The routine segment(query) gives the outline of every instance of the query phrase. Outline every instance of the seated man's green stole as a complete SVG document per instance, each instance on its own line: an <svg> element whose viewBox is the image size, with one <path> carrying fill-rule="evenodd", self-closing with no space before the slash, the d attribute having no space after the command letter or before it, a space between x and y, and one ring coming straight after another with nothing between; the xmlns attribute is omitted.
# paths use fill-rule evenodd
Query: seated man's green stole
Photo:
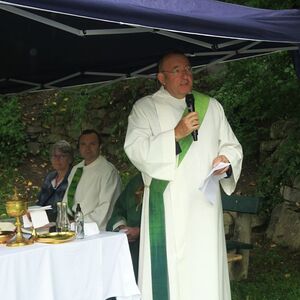
<svg viewBox="0 0 300 300"><path fill-rule="evenodd" d="M78 184L81 178L83 171L83 167L78 167L76 170L71 182L68 190L67 197L68 206L71 212L75 201L75 194L77 187Z"/></svg>
<svg viewBox="0 0 300 300"><path fill-rule="evenodd" d="M150 185L149 206L149 228L150 242L151 264L152 286L152 290L153 300L169 300L169 292L168 273L167 264L166 241L165 226L164 203L163 194L169 182L164 180L160 180L153 178ZM199 116L199 124L201 125L208 107L209 101L209 97L203 94L193 91L193 93L195 100L195 110ZM178 142L182 151L179 155L178 162L178 167L183 159L193 141L191 134L182 139ZM183 112L183 116L187 114L187 109Z"/></svg>

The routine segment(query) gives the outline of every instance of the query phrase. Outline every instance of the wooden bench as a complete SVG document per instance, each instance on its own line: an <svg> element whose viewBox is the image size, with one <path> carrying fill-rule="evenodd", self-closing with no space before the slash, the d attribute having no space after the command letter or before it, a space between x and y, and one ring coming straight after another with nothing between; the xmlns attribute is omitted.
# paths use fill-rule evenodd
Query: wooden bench
<svg viewBox="0 0 300 300"><path fill-rule="evenodd" d="M238 261L242 260L242 255L237 253L227 253L227 262L230 263L235 262L233 261Z"/></svg>
<svg viewBox="0 0 300 300"><path fill-rule="evenodd" d="M228 263L230 278L234 280L239 280L247 278L249 262L249 250L253 249L253 245L251 243L251 215L258 213L260 199L256 197L246 196L230 195L222 194L222 199L223 211L229 213L233 212L232 217L233 223L231 226L231 232L226 237L226 246L228 254Z"/></svg>

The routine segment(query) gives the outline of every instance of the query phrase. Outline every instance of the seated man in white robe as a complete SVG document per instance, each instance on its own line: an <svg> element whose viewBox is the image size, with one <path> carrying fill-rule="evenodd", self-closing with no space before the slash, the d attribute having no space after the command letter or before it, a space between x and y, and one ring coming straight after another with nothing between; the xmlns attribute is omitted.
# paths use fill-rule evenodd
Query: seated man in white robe
<svg viewBox="0 0 300 300"><path fill-rule="evenodd" d="M158 92L136 101L129 117L127 133L124 148L130 160L142 173L145 188L142 211L140 238L139 283L143 300L201 300L227 300L231 299L220 192L220 184L227 194L231 194L234 190L241 171L242 157L242 149L227 120L221 105L217 100L192 90L193 78L190 63L185 55L178 53L169 53L160 60L157 78L162 85ZM201 187L213 167L220 166L214 173L209 195ZM191 104L187 110L186 100L190 98L194 98L195 112Z"/></svg>
<svg viewBox="0 0 300 300"><path fill-rule="evenodd" d="M64 201L67 201L69 210L74 213L78 202L84 215L84 222L96 222L100 230L105 230L108 221L112 213L113 207L121 191L121 182L119 174L115 167L100 154L101 141L100 136L95 130L88 129L83 131L78 140L79 152L83 159L81 162L73 167L68 178L68 187L64 197Z"/></svg>

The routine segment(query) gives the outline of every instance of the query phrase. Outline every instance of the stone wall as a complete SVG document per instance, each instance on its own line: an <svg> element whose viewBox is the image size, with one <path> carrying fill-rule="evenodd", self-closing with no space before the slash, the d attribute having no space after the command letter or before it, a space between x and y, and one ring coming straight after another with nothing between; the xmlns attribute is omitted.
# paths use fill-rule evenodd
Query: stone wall
<svg viewBox="0 0 300 300"><path fill-rule="evenodd" d="M263 215L251 215L251 227L253 228L261 226L268 223L268 227L266 233L267 238L278 244L294 250L300 250L300 176L295 176L290 185L283 185L280 190L283 201L277 205L272 211L270 220ZM260 159L262 166L263 166L266 159L276 162L278 153L276 151L279 145L285 142L285 140L298 121L293 120L283 121L282 120L273 124L270 129L270 139L266 141L261 142L260 147ZM236 218L236 214L231 212L229 216L225 211L224 217L225 233L229 235Z"/></svg>
<svg viewBox="0 0 300 300"><path fill-rule="evenodd" d="M296 250L300 250L300 176L295 178L292 186L283 186L281 189L281 193L284 199L283 203L278 204L273 211L267 232L267 237L274 242L279 244L290 248Z"/></svg>
<svg viewBox="0 0 300 300"><path fill-rule="evenodd" d="M283 202L277 205L273 210L267 232L267 237L277 244L288 247L295 250L300 250L300 176L297 176L289 186L282 186L280 191L283 198ZM289 132L293 127L296 124L294 120L290 120L286 121L278 121L272 125L270 133L270 140L261 143L261 147L262 159L269 156L276 152L276 148L282 143L289 134Z"/></svg>
<svg viewBox="0 0 300 300"><path fill-rule="evenodd" d="M89 128L96 129L102 136L102 151L114 164L120 164L118 155L122 149L124 139L126 130L126 126L121 125L127 122L128 112L127 107L119 109L115 111L112 106L107 105L107 99L102 99L96 96L88 100L88 104L84 115L80 120L75 113L70 112L70 104L75 103L78 99L70 97L63 98L56 91L40 93L34 97L30 96L24 97L21 102L23 107L23 118L26 128L27 152L32 156L38 157L47 154L52 144L59 140L64 139L71 143L75 151L77 144L77 140L82 130ZM68 111L66 113L66 101L70 102L67 107Z"/></svg>

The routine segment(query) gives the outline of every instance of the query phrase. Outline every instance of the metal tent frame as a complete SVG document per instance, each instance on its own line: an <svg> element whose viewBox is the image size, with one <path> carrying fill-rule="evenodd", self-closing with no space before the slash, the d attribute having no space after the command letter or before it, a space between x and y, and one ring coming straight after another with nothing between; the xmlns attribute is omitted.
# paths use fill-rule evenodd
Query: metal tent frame
<svg viewBox="0 0 300 300"><path fill-rule="evenodd" d="M37 34L46 33L43 37L47 45L40 60L40 50L33 47L26 40L26 31L20 40L24 37L22 52L29 52L29 59L43 61L44 65L44 72L53 67L56 56L58 64L54 66L54 71L52 75L43 77L39 65L26 73L26 64L23 68L12 67L17 56L17 63L22 64L21 60L24 55L10 55L14 46L18 44L18 39L8 44L1 56L4 61L4 71L0 71L0 93L5 94L20 92L27 92L87 84L105 84L131 78L146 77L152 77L156 74L157 61L162 54L176 47L190 57L194 71L198 72L211 65L258 56L280 51L298 50L300 39L295 41L284 40L260 39L248 37L222 36L205 33L194 33L186 32L184 27L181 31L170 29L133 24L126 22L100 19L96 19L92 16L89 17L63 13L58 11L53 12L42 8L23 7L19 5L9 5L0 1L0 18L3 14L10 23L17 18L23 22L27 22L29 27L38 29ZM72 60L68 64L68 68L60 68L64 63L63 55L55 54L47 66L47 58L57 50L51 45L58 35L60 42L71 37L71 48L78 44L81 49L90 49L94 47L101 49L101 43L109 38L112 44L105 45L108 49L103 59L98 61L94 52L95 65L86 59L71 68ZM153 54L149 52L144 56L137 57L135 63L134 56L127 53L136 51L132 42L136 39L139 45L139 38L146 43L148 41L154 45L159 45ZM120 39L123 45L120 50L124 47L126 55L122 56L120 60L116 59L116 65L111 67L117 55L112 53ZM13 22L6 31L7 37L11 31L19 30L21 26L13 29ZM80 51L72 57L73 61L80 58ZM55 36L51 41L47 40L47 35ZM125 44L130 38L131 44ZM300 25L300 11L299 17L297 21ZM62 70L55 73L56 68ZM136 53L141 53L142 48Z"/></svg>

